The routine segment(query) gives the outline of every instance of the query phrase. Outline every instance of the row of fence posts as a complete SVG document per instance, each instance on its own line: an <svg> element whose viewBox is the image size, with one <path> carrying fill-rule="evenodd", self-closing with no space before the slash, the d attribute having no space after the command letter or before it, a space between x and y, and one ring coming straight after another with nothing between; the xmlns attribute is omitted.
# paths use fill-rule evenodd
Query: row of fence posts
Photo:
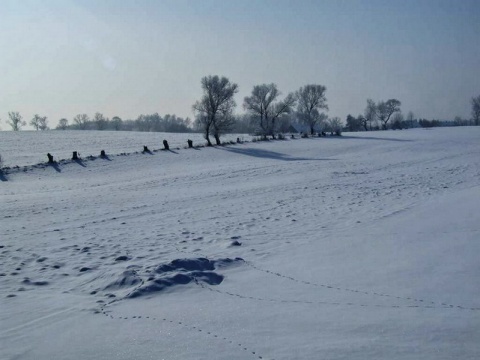
<svg viewBox="0 0 480 360"><path fill-rule="evenodd" d="M76 161L80 160L78 151L74 151L72 156L72 160ZM54 159L52 155L49 152L47 155L49 165L50 164L54 163ZM164 150L170 150L169 145L167 140L163 140ZM193 148L193 141L189 139L187 140L188 148ZM107 156L105 150L101 150L100 155L101 158L106 158ZM143 153L147 152L147 153L151 152L148 148L148 147L144 145L143 148ZM236 142L241 144L241 142L240 138L237 138Z"/></svg>

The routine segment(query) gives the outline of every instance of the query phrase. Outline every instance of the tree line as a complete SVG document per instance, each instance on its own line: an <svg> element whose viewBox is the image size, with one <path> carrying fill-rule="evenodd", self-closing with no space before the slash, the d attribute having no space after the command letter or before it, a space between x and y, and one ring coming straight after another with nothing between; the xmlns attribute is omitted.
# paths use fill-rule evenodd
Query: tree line
<svg viewBox="0 0 480 360"><path fill-rule="evenodd" d="M188 132L197 131L203 133L208 145L212 145L211 136L219 145L221 135L227 133L246 133L255 134L265 139L294 131L312 135L316 133L321 135L327 132L340 135L342 130L351 131L366 131L422 127L476 125L480 125L480 95L471 99L472 120L464 120L457 116L453 121L447 123L436 120L416 119L410 110L405 118L401 110L401 101L394 99L376 101L368 98L364 112L356 117L349 114L344 124L340 118L327 116L328 108L326 94L326 87L318 84L308 84L282 98L282 94L275 83L255 85L250 94L243 99L244 114L234 115L236 104L234 97L238 92L238 85L227 78L214 75L201 78L202 97L193 104L194 122L189 118L183 118L168 114L162 117L157 113L138 116L135 120L124 120L117 116L110 119L98 112L91 118L86 114L78 114L73 118L71 123L65 118L60 119L55 129L60 130L100 130L162 132ZM13 131L20 131L26 124L19 112L9 112L7 123ZM34 129L40 131L49 129L47 117L35 114L29 123Z"/></svg>

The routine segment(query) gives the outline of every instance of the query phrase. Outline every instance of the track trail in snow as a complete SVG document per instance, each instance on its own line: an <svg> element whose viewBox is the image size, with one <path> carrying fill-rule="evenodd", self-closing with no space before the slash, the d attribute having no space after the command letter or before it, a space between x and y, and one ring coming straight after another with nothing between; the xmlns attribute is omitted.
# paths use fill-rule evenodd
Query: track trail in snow
<svg viewBox="0 0 480 360"><path fill-rule="evenodd" d="M395 305L373 304L350 302L309 301L266 298L253 297L212 288L197 281L195 283L202 288L210 291L235 297L245 299L274 302L287 303L299 303L325 305L348 306L368 307L387 308L407 308L446 309L454 309L475 311L479 311L480 308L462 306L410 297L404 297L383 293L354 289L325 284L321 284L309 281L301 280L294 277L265 269L260 268L251 262L242 259L244 263L254 270L280 278L288 280L300 284L340 291L388 298L400 300L404 300L423 303L419 305ZM176 251L190 255L199 255L208 259L208 255L181 250L178 246L174 246Z"/></svg>
<svg viewBox="0 0 480 360"><path fill-rule="evenodd" d="M266 357L261 355L250 347L241 342L235 340L231 337L227 337L214 331L207 330L203 327L189 324L184 321L177 321L161 316L144 316L140 315L126 316L122 316L115 313L115 311L108 309L108 304L104 304L101 308L100 312L105 316L113 320L147 321L162 322L173 326L177 326L189 332L195 332L207 338L211 341L221 341L231 346L233 351L240 351L250 358L274 360L274 358Z"/></svg>

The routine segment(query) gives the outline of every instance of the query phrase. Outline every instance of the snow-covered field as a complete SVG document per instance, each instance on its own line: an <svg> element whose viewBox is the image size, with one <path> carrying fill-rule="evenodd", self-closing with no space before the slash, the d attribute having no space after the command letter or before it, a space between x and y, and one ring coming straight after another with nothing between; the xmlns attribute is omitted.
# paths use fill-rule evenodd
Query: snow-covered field
<svg viewBox="0 0 480 360"><path fill-rule="evenodd" d="M0 359L413 359L480 359L480 127L346 134L341 138L314 138L131 155L33 168L4 175L0 184Z"/></svg>
<svg viewBox="0 0 480 360"><path fill-rule="evenodd" d="M183 148L187 146L187 140L192 139L194 146L205 144L206 141L201 133L170 133L148 132L112 131L20 131L16 132L10 131L0 131L0 154L4 157L5 166L25 166L47 161L47 153L51 153L56 160L65 159L71 159L73 151L78 151L84 158L91 155L98 156L101 150L105 150L107 154L116 154L142 151L144 145L152 150L163 148L163 140L167 140L171 148ZM234 141L239 137L244 140L251 140L251 136L243 134L229 134L222 136L221 141ZM212 136L211 141L215 142Z"/></svg>

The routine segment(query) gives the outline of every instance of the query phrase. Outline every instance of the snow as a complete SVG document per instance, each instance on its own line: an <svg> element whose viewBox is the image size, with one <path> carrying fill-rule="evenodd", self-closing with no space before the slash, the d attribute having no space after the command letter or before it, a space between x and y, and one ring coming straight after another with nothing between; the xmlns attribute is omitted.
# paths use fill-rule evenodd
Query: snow
<svg viewBox="0 0 480 360"><path fill-rule="evenodd" d="M131 153L143 150L144 145L151 149L163 149L163 140L167 140L171 148L183 148L187 146L187 140L191 138L194 146L204 145L206 141L201 133L174 133L119 131L90 131L61 130L57 131L0 131L0 153L4 159L4 166L25 166L47 161L47 153L51 153L57 161L61 159L71 159L73 150L79 152L83 157L99 155L101 150L105 150L107 154ZM244 134L228 134L221 137L221 141L235 141L238 137L243 140L251 140L251 136Z"/></svg>
<svg viewBox="0 0 480 360"><path fill-rule="evenodd" d="M409 359L478 359L480 355L480 266L478 261L480 220L480 127L345 134L342 138L332 137L249 143L225 147L188 149L96 159L61 163L56 166L33 166L6 174L0 185L0 359L292 359L296 358L355 359L378 358Z"/></svg>

